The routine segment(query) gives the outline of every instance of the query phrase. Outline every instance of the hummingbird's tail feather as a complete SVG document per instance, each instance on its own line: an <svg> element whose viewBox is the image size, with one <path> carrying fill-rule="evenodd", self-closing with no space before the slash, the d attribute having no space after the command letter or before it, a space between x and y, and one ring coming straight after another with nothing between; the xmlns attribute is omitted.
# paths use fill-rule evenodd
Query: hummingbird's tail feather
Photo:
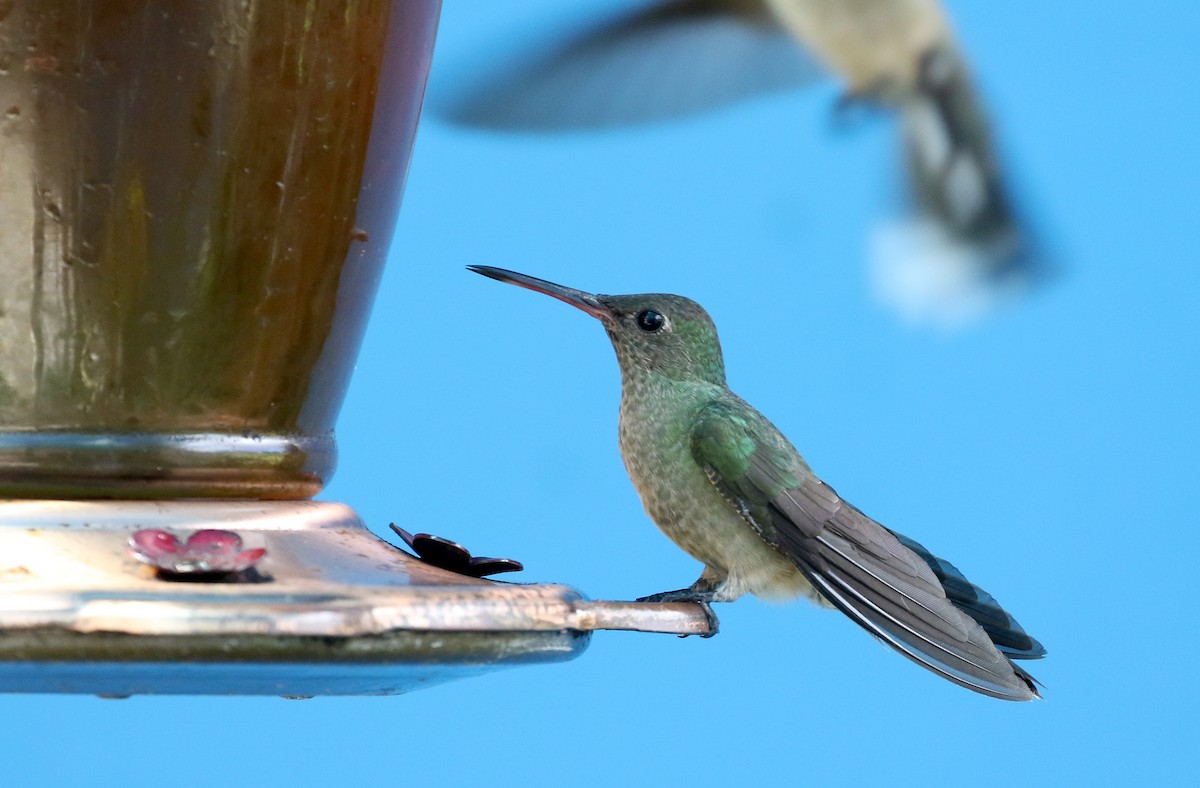
<svg viewBox="0 0 1200 788"><path fill-rule="evenodd" d="M972 583L951 562L933 555L919 543L893 531L899 541L928 564L942 585L950 601L957 607L979 623L999 650L1011 659L1036 659L1046 656L1046 650L1040 642L1027 634L1017 621L987 591Z"/></svg>
<svg viewBox="0 0 1200 788"><path fill-rule="evenodd" d="M1040 252L1028 246L1023 238L1013 235L1008 245L998 239L990 245L982 245L954 235L941 221L927 212L882 218L872 226L869 241L869 257L872 288L878 300L912 322L934 324L946 328L958 328L976 321L1026 293L1050 272L1050 265Z"/></svg>
<svg viewBox="0 0 1200 788"><path fill-rule="evenodd" d="M829 600L853 620L910 659L957 684L989 696L1010 700L1029 700L1037 696L1036 689L994 645L982 627L944 597L922 587L923 583L912 582L837 533L837 528L829 528L817 537L816 557L797 560L798 567Z"/></svg>
<svg viewBox="0 0 1200 788"><path fill-rule="evenodd" d="M1036 679L1021 667L1013 662L1013 669L1017 676L1028 685L1035 698L1042 699L1039 688L1044 686L1041 682Z"/></svg>

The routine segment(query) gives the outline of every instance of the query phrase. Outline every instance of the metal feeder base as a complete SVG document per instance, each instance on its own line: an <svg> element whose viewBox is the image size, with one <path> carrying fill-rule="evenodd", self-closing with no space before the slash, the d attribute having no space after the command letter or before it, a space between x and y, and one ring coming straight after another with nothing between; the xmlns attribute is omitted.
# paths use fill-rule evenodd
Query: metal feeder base
<svg viewBox="0 0 1200 788"><path fill-rule="evenodd" d="M706 634L706 620L697 605L590 602L568 586L512 583L475 579L430 566L374 536L348 506L322 502L258 502L0 501L0 692L51 692L125 696L135 694L218 694L295 696L396 694L508 666L569 660L583 652L594 629L625 629L686 634ZM129 551L129 536L143 528L163 529L184 537L195 529L218 528L238 532L247 548L267 548L253 582L183 582L163 579L154 568L135 561Z"/></svg>

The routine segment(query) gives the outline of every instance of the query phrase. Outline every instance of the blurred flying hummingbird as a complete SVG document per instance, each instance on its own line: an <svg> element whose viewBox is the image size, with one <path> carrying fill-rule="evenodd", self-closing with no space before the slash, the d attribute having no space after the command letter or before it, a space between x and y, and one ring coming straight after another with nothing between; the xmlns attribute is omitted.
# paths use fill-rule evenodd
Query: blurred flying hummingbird
<svg viewBox="0 0 1200 788"><path fill-rule="evenodd" d="M740 99L807 85L829 69L847 88L840 107L868 104L885 108L897 116L914 211L900 220L880 221L870 236L875 277L882 298L917 316L964 317L1027 283L1038 271L1035 241L1014 210L994 148L990 126L971 77L969 65L938 0L677 0L650 4L624 16L603 20L560 45L475 66L432 102L433 111L462 124L513 130L548 130L604 127L665 119L699 111Z"/></svg>
<svg viewBox="0 0 1200 788"><path fill-rule="evenodd" d="M1011 701L1040 697L1033 678L1011 660L1041 658L1046 652L988 593L971 583L955 567L915 542L882 526L843 500L811 471L804 459L773 424L728 389L716 328L704 308L689 299L668 294L595 295L503 269L470 265L476 273L555 297L601 320L612 342L623 375L618 439L624 463L651 519L678 546L705 565L692 587L648 596L638 601L692 601L704 607L713 635L718 624L709 603L732 601L747 593L770 599L807 598L838 609L889 646L944 678L980 693Z"/></svg>

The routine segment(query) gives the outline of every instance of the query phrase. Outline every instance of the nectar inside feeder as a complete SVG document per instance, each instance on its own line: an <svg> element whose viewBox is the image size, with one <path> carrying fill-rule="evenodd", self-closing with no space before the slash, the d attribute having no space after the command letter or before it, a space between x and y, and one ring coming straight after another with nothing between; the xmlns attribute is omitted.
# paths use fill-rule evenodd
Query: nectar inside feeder
<svg viewBox="0 0 1200 788"><path fill-rule="evenodd" d="M0 692L253 694L391 694L508 665L567 660L582 652L592 630L610 628L703 635L706 621L696 606L590 602L566 585L500 583L470 575L509 567L505 559L479 559L448 539L418 532L409 543L416 557L374 536L348 506L308 500L327 483L335 462L334 426L394 228L434 39L440 0L324 0L273 7L271 15L200 0L81 5L64 0L11 0L0 18L0 57L22 65L0 73L0 101L6 108L0 212L0 492L0 642Z"/></svg>

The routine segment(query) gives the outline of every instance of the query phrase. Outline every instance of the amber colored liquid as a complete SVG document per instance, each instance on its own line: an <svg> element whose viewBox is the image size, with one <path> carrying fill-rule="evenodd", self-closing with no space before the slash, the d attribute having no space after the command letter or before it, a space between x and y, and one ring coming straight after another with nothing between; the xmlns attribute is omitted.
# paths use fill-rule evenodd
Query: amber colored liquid
<svg viewBox="0 0 1200 788"><path fill-rule="evenodd" d="M105 0L10 0L0 3L0 497L310 497L322 487L335 466L333 429L393 232L433 44L440 0Z"/></svg>

